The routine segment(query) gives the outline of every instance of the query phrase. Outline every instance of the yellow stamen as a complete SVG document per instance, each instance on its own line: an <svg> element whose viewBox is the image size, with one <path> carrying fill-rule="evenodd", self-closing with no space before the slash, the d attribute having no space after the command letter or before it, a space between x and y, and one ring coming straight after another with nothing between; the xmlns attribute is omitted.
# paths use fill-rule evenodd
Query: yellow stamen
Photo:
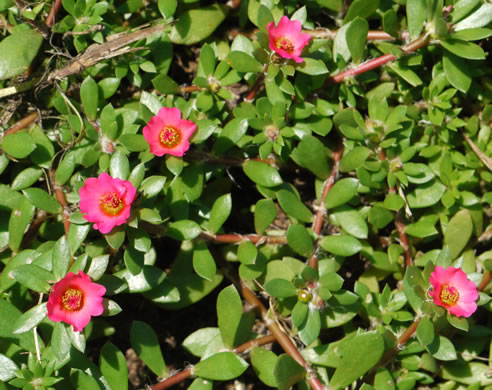
<svg viewBox="0 0 492 390"><path fill-rule="evenodd" d="M83 300L84 296L83 292L77 289L70 288L65 291L62 297L62 303L65 310L70 311L77 311L81 309L83 305Z"/></svg>
<svg viewBox="0 0 492 390"><path fill-rule="evenodd" d="M287 52L287 53L291 53L294 51L295 47L292 42L288 39L284 37L280 37L280 38L276 40L275 45L278 48L276 49L281 49Z"/></svg>
<svg viewBox="0 0 492 390"><path fill-rule="evenodd" d="M168 148L172 148L178 145L181 141L181 133L177 129L170 127L164 127L161 131L159 137L160 142L164 147Z"/></svg>
<svg viewBox="0 0 492 390"><path fill-rule="evenodd" d="M457 289L455 287L447 285L444 285L441 290L440 297L441 301L447 305L452 306L453 306L458 302L459 298L459 293Z"/></svg>
<svg viewBox="0 0 492 390"><path fill-rule="evenodd" d="M117 215L124 209L125 205L124 201L117 194L113 192L109 192L102 195L99 201L99 206L101 211L105 214L109 216L113 216Z"/></svg>

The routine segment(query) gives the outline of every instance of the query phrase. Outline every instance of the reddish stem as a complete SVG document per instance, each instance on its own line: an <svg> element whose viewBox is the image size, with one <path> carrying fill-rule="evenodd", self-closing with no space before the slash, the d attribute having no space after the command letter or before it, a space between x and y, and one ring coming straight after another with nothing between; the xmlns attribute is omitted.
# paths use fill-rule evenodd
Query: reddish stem
<svg viewBox="0 0 492 390"><path fill-rule="evenodd" d="M324 203L326 197L333 186L335 182L339 172L339 164L343 154L343 148L341 148L333 153L333 166L329 177L325 181L323 187L323 191L321 197L319 201L318 210L315 216L312 229L317 236L319 236L321 232L322 227L324 218L326 214L326 209ZM312 268L317 269L318 264L318 260L317 255L315 250L315 254L310 258L309 263ZM316 242L316 247L318 246L318 242Z"/></svg>
<svg viewBox="0 0 492 390"><path fill-rule="evenodd" d="M405 254L405 264L406 268L410 267L412 264L412 260L409 248L408 238L405 231L405 224L401 217L400 213L397 212L395 218L395 225L399 234L400 242L401 245L404 250Z"/></svg>
<svg viewBox="0 0 492 390"><path fill-rule="evenodd" d="M5 135L7 135L15 133L20 131L29 126L37 120L39 119L39 115L38 112L32 112L17 122L8 129L5 131Z"/></svg>
<svg viewBox="0 0 492 390"><path fill-rule="evenodd" d="M241 354L247 351L256 346L257 346L274 343L276 339L273 335L267 335L256 339L250 340L242 344L234 349L233 352L238 353L236 354Z"/></svg>
<svg viewBox="0 0 492 390"><path fill-rule="evenodd" d="M265 236L253 234L247 234L243 235L239 234L217 234L201 233L200 237L202 238L220 243L240 243L245 241L249 241L255 244L267 243L268 244L276 244L283 245L287 243L287 240L285 236Z"/></svg>
<svg viewBox="0 0 492 390"><path fill-rule="evenodd" d="M325 387L317 377L315 373L310 366L305 360L295 345L287 335L280 327L278 323L268 316L268 312L266 308L251 290L243 283L241 283L241 289L244 299L259 311L263 320L274 337L279 344L284 350L287 353L299 364L306 369L307 373L306 381L307 381L313 390L326 390Z"/></svg>
<svg viewBox="0 0 492 390"><path fill-rule="evenodd" d="M156 384L151 387L152 390L162 390L167 389L191 377L193 373L193 368L189 368L169 377L161 382L160 382Z"/></svg>
<svg viewBox="0 0 492 390"><path fill-rule="evenodd" d="M199 91L203 90L202 89L202 88L196 85L192 85L190 86L185 86L181 87L181 92L184 93L189 93Z"/></svg>
<svg viewBox="0 0 492 390"><path fill-rule="evenodd" d="M478 291L482 291L486 288L492 277L492 275L491 271L486 271L483 276L482 280L478 288Z"/></svg>
<svg viewBox="0 0 492 390"><path fill-rule="evenodd" d="M244 100L247 102L250 102L254 100L257 95L261 90L263 88L264 82L263 84L264 79L264 75L263 73L259 73L255 82L253 86L246 96Z"/></svg>
<svg viewBox="0 0 492 390"><path fill-rule="evenodd" d="M384 65L398 58L394 55L390 54L386 54L366 62L352 69L347 70L337 74L329 79L330 81L335 83L339 83L343 81L349 77L353 77ZM430 39L430 35L426 33L402 48L403 53L407 54L415 51L425 46L429 43Z"/></svg>
<svg viewBox="0 0 492 390"><path fill-rule="evenodd" d="M68 234L70 227L70 223L69 219L70 217L70 213L66 196L61 186L57 186L55 179L55 173L53 170L50 175L50 180L55 192L55 196L57 200L63 209L63 214L62 216L65 234L68 238Z"/></svg>
<svg viewBox="0 0 492 390"><path fill-rule="evenodd" d="M62 3L62 1L60 0L55 0L45 21L46 25L50 28L54 25L56 17Z"/></svg>

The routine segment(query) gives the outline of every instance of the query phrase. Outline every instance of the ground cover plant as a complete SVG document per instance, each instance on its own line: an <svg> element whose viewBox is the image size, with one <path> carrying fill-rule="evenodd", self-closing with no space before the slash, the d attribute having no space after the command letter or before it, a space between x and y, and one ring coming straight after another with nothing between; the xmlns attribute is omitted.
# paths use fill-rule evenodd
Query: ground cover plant
<svg viewBox="0 0 492 390"><path fill-rule="evenodd" d="M492 4L484 0L233 0L225 2L187 0L131 1L59 0L43 2L0 0L0 389L166 389L172 387L205 390L214 388L385 389L492 389L491 341L492 199L492 75L490 63Z"/></svg>

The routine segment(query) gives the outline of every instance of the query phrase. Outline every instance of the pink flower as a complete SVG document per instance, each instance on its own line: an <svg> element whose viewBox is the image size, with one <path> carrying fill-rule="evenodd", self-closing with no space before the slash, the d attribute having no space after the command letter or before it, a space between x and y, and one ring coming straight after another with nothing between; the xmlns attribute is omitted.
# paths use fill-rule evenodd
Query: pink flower
<svg viewBox="0 0 492 390"><path fill-rule="evenodd" d="M81 331L89 322L92 316L100 316L103 312L103 296L106 292L106 288L100 284L92 283L90 277L81 271L76 274L70 272L62 279L53 285L52 291L47 302L47 314L49 319L56 322L64 322L72 325L75 331Z"/></svg>
<svg viewBox="0 0 492 390"><path fill-rule="evenodd" d="M189 149L189 139L196 128L196 124L190 120L181 119L181 111L177 108L170 108L164 107L159 110L158 115L152 117L143 130L143 134L150 146L150 152L159 157L168 154L180 157Z"/></svg>
<svg viewBox="0 0 492 390"><path fill-rule="evenodd" d="M100 174L98 178L88 178L85 182L84 186L79 190L80 200L80 209L85 219L90 222L94 222L94 228L105 234L109 233L114 226L118 226L124 224L130 215L131 204L136 194L136 190L131 183L117 178L113 178L105 172Z"/></svg>
<svg viewBox="0 0 492 390"><path fill-rule="evenodd" d="M266 27L269 37L269 45L270 49L276 52L280 57L292 59L298 63L304 62L300 56L303 49L308 43L311 38L309 34L301 33L301 22L297 20L290 21L287 16L283 16L276 27L273 21L268 23Z"/></svg>
<svg viewBox="0 0 492 390"><path fill-rule="evenodd" d="M477 307L476 301L479 295L475 284L467 278L467 276L460 268L450 267L444 268L440 266L436 266L429 279L432 286L432 290L430 294L433 298L435 304L446 308L450 313L459 316L469 317L476 311Z"/></svg>

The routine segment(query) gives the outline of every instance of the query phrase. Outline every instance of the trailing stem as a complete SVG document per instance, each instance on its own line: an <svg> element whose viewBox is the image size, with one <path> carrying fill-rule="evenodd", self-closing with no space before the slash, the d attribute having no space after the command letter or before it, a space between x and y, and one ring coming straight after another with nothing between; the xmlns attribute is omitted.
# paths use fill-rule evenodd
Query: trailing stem
<svg viewBox="0 0 492 390"><path fill-rule="evenodd" d="M333 153L333 166L329 177L325 180L321 197L319 200L318 209L313 222L312 228L317 237L321 234L324 219L326 215L326 208L324 204L325 199L329 192L333 186L339 173L339 166L343 153L343 147ZM317 254L317 250L315 250L313 256L310 258L309 263L312 268L317 269L318 261ZM315 247L316 249L318 246L318 240L316 240Z"/></svg>
<svg viewBox="0 0 492 390"><path fill-rule="evenodd" d="M281 328L279 324L269 317L267 309L256 296L252 290L242 282L241 287L242 294L245 300L259 311L264 322L281 347L299 364L306 370L307 374L306 380L309 384L312 390L326 390L326 387L321 382L313 370L303 357L295 345L287 335Z"/></svg>
<svg viewBox="0 0 492 390"><path fill-rule="evenodd" d="M201 238L211 241L214 241L220 243L231 243L231 244L244 242L245 241L249 241L255 244L276 244L283 245L287 243L287 240L285 236L270 236L251 234L211 234L202 232L200 235Z"/></svg>
<svg viewBox="0 0 492 390"><path fill-rule="evenodd" d="M32 112L17 122L8 129L6 130L4 135L7 135L16 133L26 128L36 121L40 118L38 112Z"/></svg>

